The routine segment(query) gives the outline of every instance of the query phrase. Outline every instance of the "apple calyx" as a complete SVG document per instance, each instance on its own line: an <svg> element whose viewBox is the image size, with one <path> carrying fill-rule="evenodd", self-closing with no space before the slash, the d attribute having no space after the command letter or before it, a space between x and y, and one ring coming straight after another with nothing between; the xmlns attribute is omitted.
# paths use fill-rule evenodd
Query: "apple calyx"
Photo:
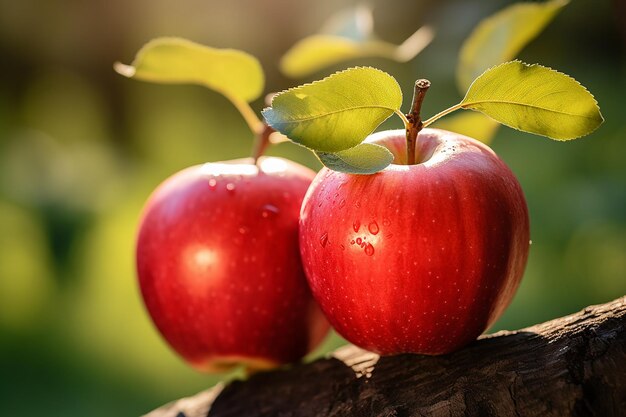
<svg viewBox="0 0 626 417"><path fill-rule="evenodd" d="M407 160L407 165L415 165L415 151L417 138L419 133L423 127L421 116L421 108L425 95L431 84L429 80L425 79L420 79L415 82L413 101L411 112L405 115L408 122L406 126L406 138Z"/></svg>

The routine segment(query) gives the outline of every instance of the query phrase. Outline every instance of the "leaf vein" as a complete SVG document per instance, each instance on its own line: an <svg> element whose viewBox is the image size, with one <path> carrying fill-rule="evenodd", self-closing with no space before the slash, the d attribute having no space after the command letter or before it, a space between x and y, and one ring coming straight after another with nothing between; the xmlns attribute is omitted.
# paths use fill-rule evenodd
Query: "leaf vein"
<svg viewBox="0 0 626 417"><path fill-rule="evenodd" d="M560 110L556 110L532 104L523 103L515 102L504 100L478 100L480 101L466 102L461 105L462 108L471 108L471 106L487 103L493 103L508 104L514 106L525 107L529 107L553 113L571 116L582 117L591 120L597 119L595 117L581 114L572 113Z"/></svg>
<svg viewBox="0 0 626 417"><path fill-rule="evenodd" d="M348 108L340 109L333 111L326 112L321 114L311 115L311 116L285 120L277 123L282 124L292 124L315 119L331 116L337 114L354 110L359 110L364 109L375 108L387 110L392 113L396 112L394 108L384 106L376 105L365 105L361 106L356 106Z"/></svg>

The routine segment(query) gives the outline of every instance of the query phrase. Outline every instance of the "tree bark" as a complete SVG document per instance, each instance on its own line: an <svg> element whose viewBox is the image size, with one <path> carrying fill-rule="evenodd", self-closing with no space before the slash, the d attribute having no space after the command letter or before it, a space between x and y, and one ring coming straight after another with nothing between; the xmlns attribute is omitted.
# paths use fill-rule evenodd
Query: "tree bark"
<svg viewBox="0 0 626 417"><path fill-rule="evenodd" d="M353 346L342 347L328 358L279 370L255 374L247 380L217 386L194 396L176 401L150 413L148 417L305 416L388 416L622 416L626 416L626 296L609 303L588 307L578 313L514 332L505 331L483 337L460 351L442 356L404 355L381 357Z"/></svg>

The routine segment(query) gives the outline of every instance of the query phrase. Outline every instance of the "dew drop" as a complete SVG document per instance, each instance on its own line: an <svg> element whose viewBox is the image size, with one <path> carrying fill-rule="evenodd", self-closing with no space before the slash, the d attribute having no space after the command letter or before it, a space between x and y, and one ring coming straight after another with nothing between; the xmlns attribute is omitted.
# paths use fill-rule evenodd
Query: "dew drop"
<svg viewBox="0 0 626 417"><path fill-rule="evenodd" d="M320 243L322 247L325 247L327 245L328 241L328 235L329 234L325 233L320 237Z"/></svg>
<svg viewBox="0 0 626 417"><path fill-rule="evenodd" d="M261 213L263 218L267 218L276 216L280 211L276 206L269 204L267 204L262 207L262 213Z"/></svg>
<svg viewBox="0 0 626 417"><path fill-rule="evenodd" d="M208 184L211 189L215 189L215 188L217 184L217 183L216 179L212 178L211 178L208 183Z"/></svg>
<svg viewBox="0 0 626 417"><path fill-rule="evenodd" d="M339 203L339 208L343 208L345 205L346 204L345 199L342 199Z"/></svg>
<svg viewBox="0 0 626 417"><path fill-rule="evenodd" d="M240 234L244 234L248 233L249 229L245 227L240 227L238 230Z"/></svg>
<svg viewBox="0 0 626 417"><path fill-rule="evenodd" d="M345 250L345 247L342 243L340 246L342 250Z"/></svg>
<svg viewBox="0 0 626 417"><path fill-rule="evenodd" d="M356 232L358 232L360 228L360 222L357 220L356 219L353 223L353 230Z"/></svg>
<svg viewBox="0 0 626 417"><path fill-rule="evenodd" d="M321 207L323 203L323 201L321 201L318 203L318 207Z"/></svg>
<svg viewBox="0 0 626 417"><path fill-rule="evenodd" d="M383 224L384 226L388 226L392 223L391 222L388 218L384 218L383 220Z"/></svg>
<svg viewBox="0 0 626 417"><path fill-rule="evenodd" d="M350 244L351 243L353 246L355 244L355 240L351 240Z"/></svg>
<svg viewBox="0 0 626 417"><path fill-rule="evenodd" d="M368 230L369 230L371 234L375 235L378 234L379 230L379 226L375 220L368 225Z"/></svg>
<svg viewBox="0 0 626 417"><path fill-rule="evenodd" d="M373 255L375 251L373 245L369 244L365 247L365 251L366 255L371 256Z"/></svg>
<svg viewBox="0 0 626 417"><path fill-rule="evenodd" d="M359 245L361 245L362 241L362 237L361 239L360 237L356 239L356 243Z"/></svg>
<svg viewBox="0 0 626 417"><path fill-rule="evenodd" d="M235 190L235 184L231 183L229 183L226 185L226 189L231 192Z"/></svg>

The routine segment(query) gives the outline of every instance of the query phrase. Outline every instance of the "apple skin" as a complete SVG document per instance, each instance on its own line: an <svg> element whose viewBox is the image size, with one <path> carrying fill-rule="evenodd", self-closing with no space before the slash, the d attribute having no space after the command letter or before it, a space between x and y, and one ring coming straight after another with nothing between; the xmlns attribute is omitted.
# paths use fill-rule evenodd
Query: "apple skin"
<svg viewBox="0 0 626 417"><path fill-rule="evenodd" d="M139 230L136 251L137 270L140 288L148 311L161 334L178 353L198 370L210 372L226 370L241 362L252 368L267 368L300 359L321 341L330 327L311 295L302 268L298 247L298 218L302 200L315 173L307 168L280 158L261 158L258 169L250 159L194 166L175 174L157 188L146 203Z"/></svg>
<svg viewBox="0 0 626 417"><path fill-rule="evenodd" d="M406 165L405 130L381 132L370 136L366 141L386 146L394 155L394 163L375 175L354 175L321 169L304 199L300 220L300 248L305 271L314 296L332 325L347 340L363 348L385 355L404 353L443 354L457 350L472 341L490 326L510 303L523 274L529 250L529 224L527 207L521 187L511 171L489 147L471 138L438 129L423 129L418 136L416 165Z"/></svg>

